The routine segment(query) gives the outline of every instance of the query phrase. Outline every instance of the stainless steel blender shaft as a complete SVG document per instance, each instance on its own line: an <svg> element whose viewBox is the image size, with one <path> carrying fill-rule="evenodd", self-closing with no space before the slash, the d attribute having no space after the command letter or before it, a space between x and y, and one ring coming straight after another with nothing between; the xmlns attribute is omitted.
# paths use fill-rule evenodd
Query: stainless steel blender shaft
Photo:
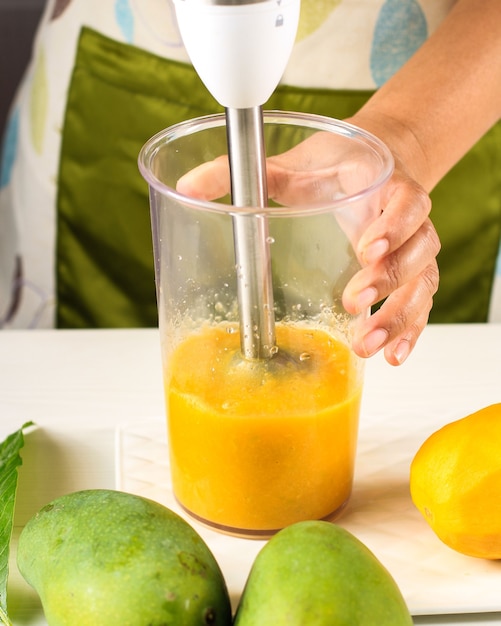
<svg viewBox="0 0 501 626"><path fill-rule="evenodd" d="M248 212L234 213L233 218L234 244L237 273L239 314L240 318L241 351L244 358L251 360L270 359L276 351L274 309L271 270L271 255L267 215ZM232 202L236 206L246 208L265 207L267 203L266 159L264 141L262 107L254 107L246 109L226 108L226 117L231 183Z"/></svg>

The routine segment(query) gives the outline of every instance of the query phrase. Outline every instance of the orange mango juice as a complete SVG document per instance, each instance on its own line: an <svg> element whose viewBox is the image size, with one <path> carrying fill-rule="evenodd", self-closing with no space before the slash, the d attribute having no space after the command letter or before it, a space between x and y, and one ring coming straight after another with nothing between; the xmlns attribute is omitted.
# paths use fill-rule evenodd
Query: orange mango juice
<svg viewBox="0 0 501 626"><path fill-rule="evenodd" d="M270 364L245 361L240 355L239 332L231 327L208 327L187 337L176 348L170 359L166 379L166 385L172 482L177 501L190 513L203 521L228 531L244 534L266 534L300 520L326 518L340 510L349 498L352 485L362 382L353 355L347 347L322 329L276 324L276 337L280 352L297 357L297 363L279 360Z"/></svg>

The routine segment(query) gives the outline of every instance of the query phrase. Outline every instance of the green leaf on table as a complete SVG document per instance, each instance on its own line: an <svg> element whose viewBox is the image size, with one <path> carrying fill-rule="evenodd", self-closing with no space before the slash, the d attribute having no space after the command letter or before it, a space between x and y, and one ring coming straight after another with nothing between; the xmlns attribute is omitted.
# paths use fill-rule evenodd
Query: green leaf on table
<svg viewBox="0 0 501 626"><path fill-rule="evenodd" d="M7 614L7 586L9 566L9 550L13 527L15 503L18 477L17 467L23 463L19 453L24 444L23 430L34 423L28 421L17 431L8 436L0 445L0 625L12 626Z"/></svg>

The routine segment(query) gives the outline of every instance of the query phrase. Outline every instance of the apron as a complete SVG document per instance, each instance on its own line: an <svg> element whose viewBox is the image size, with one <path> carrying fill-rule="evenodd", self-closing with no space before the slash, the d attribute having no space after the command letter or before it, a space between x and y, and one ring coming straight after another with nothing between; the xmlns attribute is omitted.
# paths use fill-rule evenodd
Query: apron
<svg viewBox="0 0 501 626"><path fill-rule="evenodd" d="M82 28L69 90L61 147L57 204L56 286L57 292L56 326L61 328L110 327L145 327L157 325L157 315L148 189L137 168L137 155L148 138L164 128L190 118L221 111L191 66L162 58L138 48L109 39L88 28ZM431 194L433 205L431 217L443 243L438 259L442 279L430 318L431 322L486 322L501 232L501 124L497 124L440 183ZM341 119L353 115L373 92L324 90L279 86L265 108L315 113Z"/></svg>

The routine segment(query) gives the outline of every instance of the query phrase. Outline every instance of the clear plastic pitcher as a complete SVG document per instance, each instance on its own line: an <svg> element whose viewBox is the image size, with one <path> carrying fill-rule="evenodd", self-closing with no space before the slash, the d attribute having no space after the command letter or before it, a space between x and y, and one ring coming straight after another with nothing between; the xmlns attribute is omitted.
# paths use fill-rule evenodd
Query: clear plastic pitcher
<svg viewBox="0 0 501 626"><path fill-rule="evenodd" d="M365 131L332 119L305 114L270 112L264 114L264 132L272 196L267 207L232 207L224 156L227 150L224 114L189 120L160 132L146 143L139 156L139 168L149 185L160 333L162 349L171 474L174 493L181 506L194 518L222 531L243 536L266 537L289 524L308 519L334 519L347 503L352 489L364 364L351 350L351 338L358 319L343 308L342 296L345 285L360 267L355 250L360 235L381 210L379 193L394 169L391 155L383 144ZM243 337L261 332L252 322L242 323L241 272L235 248L235 229L249 220L265 238L272 303L273 344L266 358L248 358ZM215 200L205 201L180 194L175 188L180 178L205 163L202 184L225 195ZM301 143L301 157L295 147ZM260 251L257 264L263 263Z"/></svg>

